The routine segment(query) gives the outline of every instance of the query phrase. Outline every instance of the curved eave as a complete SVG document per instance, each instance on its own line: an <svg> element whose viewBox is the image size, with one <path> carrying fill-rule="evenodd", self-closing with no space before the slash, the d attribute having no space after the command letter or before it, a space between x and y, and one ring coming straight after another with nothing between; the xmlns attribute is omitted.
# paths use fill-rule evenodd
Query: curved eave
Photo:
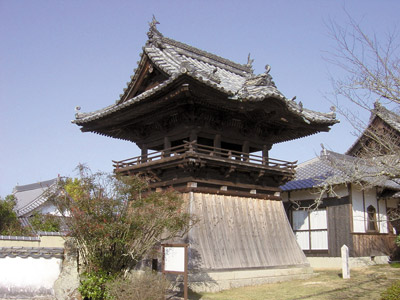
<svg viewBox="0 0 400 300"><path fill-rule="evenodd" d="M200 75L187 72L171 76L170 78L157 86L133 98L121 103L111 105L103 109L88 113L76 114L76 119L71 122L73 123L82 126L88 123L104 118L135 105L140 102L146 101L147 98L153 97L160 93L164 92L169 88L180 81L186 76L190 77L223 94L224 94L231 99L228 101L240 101L244 106L246 102L259 102L269 98L277 99L278 100L287 107L288 111L303 119L305 124L323 124L330 126L339 122L333 113L325 114L299 108L297 103L286 98L282 95L273 91L263 93L263 97L250 96L244 99L234 99L234 95L216 83Z"/></svg>

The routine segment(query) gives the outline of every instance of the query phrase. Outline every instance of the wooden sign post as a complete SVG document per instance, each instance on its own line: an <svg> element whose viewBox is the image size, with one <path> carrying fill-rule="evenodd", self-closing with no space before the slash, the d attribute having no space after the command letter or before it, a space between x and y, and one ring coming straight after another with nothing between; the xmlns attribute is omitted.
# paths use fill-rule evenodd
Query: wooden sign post
<svg viewBox="0 0 400 300"><path fill-rule="evenodd" d="M188 298L188 244L163 244L162 247L163 258L162 263L162 273L164 274L168 273L180 275L184 275L184 299L187 300Z"/></svg>

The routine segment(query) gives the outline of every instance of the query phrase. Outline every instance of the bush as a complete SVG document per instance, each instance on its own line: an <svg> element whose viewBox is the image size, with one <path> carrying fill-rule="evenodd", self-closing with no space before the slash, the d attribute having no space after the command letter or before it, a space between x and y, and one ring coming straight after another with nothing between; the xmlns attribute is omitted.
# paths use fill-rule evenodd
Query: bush
<svg viewBox="0 0 400 300"><path fill-rule="evenodd" d="M30 219L30 223L35 231L54 232L59 232L60 230L60 219L59 217L48 214L41 214L35 211L33 215Z"/></svg>
<svg viewBox="0 0 400 300"><path fill-rule="evenodd" d="M15 199L13 195L8 195L4 200L0 198L0 235L31 235L30 231L26 228L23 228L14 210L15 204Z"/></svg>
<svg viewBox="0 0 400 300"><path fill-rule="evenodd" d="M93 272L91 273L87 273L83 274L83 278L84 278L81 282L79 289L78 289L84 299L95 300L106 300L111 299L106 289L106 283L111 280L110 276L102 272Z"/></svg>
<svg viewBox="0 0 400 300"><path fill-rule="evenodd" d="M155 245L165 240L169 240L184 234L194 222L194 218L186 211L183 198L171 190L159 193L151 192L146 181L134 176L117 177L113 174L101 173L93 173L84 166L79 166L80 178L67 178L58 182L59 188L48 196L57 205L58 209L65 217L64 219L69 235L73 237L80 254L80 262L86 272L96 272L101 270L108 274L118 275L136 268L136 264L153 249Z"/></svg>
<svg viewBox="0 0 400 300"><path fill-rule="evenodd" d="M122 278L120 277L106 284L110 295L116 300L164 300L167 291L170 285L169 281L163 276L149 270L141 273L137 273L128 278Z"/></svg>
<svg viewBox="0 0 400 300"><path fill-rule="evenodd" d="M400 299L400 281L397 281L382 294L381 299L382 300L396 300Z"/></svg>

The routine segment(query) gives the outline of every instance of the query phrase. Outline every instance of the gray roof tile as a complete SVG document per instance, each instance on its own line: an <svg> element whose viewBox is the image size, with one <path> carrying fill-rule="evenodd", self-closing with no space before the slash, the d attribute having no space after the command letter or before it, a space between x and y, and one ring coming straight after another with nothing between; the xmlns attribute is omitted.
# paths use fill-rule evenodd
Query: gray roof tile
<svg viewBox="0 0 400 300"><path fill-rule="evenodd" d="M387 124L398 132L400 133L400 115L394 112L387 109L383 106L377 101L376 101L374 105L374 109L371 112L370 118L368 124L365 128L369 128L376 117L380 118ZM359 143L362 138L364 134L361 134L346 152L346 154L351 154L353 150L354 147Z"/></svg>
<svg viewBox="0 0 400 300"><path fill-rule="evenodd" d="M57 182L57 178L51 180L25 185L20 186L16 186L13 193L16 199L16 203L15 210L18 216L24 215L32 211L44 203L48 200L45 196L45 192Z"/></svg>
<svg viewBox="0 0 400 300"><path fill-rule="evenodd" d="M295 102L287 99L279 91L272 80L272 77L268 74L269 70L264 74L254 75L250 65L242 65L174 40L164 37L155 27L151 27L150 31L148 34L150 38L143 49L143 55L135 72L127 88L116 103L103 109L88 113L78 113L72 122L78 124L83 124L95 120L131 105L148 97L165 88L175 80L184 74L192 77L199 81L224 93L233 100L246 101L261 101L270 97L283 101L289 110L303 118L306 123L311 122L334 124L338 122L335 118L335 113L321 113L303 109ZM166 81L151 89L130 99L125 99L129 93L130 88L137 79L146 56L161 70L170 76Z"/></svg>
<svg viewBox="0 0 400 300"><path fill-rule="evenodd" d="M328 178L330 184L335 184L350 183L352 179L350 172L352 172L354 168L364 168L365 174L376 174L376 168L364 164L362 160L350 156L337 153L331 151L323 150L320 156L298 165L296 169L296 173L294 179L281 187L283 191L291 191L295 190L315 188L323 185ZM364 181L374 182L377 186L381 186L389 189L400 190L400 185L393 182L382 177L377 180L366 177L365 176Z"/></svg>
<svg viewBox="0 0 400 300"><path fill-rule="evenodd" d="M47 258L45 259L54 258L63 258L64 254L64 249L56 247L0 247L0 258L9 257L13 258L16 257L26 258L30 257L37 258Z"/></svg>

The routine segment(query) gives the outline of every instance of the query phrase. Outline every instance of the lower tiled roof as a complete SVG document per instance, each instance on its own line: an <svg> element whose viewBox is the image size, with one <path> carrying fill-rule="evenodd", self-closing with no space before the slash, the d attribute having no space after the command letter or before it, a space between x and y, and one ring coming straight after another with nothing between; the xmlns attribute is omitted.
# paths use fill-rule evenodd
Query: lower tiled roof
<svg viewBox="0 0 400 300"><path fill-rule="evenodd" d="M373 165L369 166L363 161L357 158L350 156L337 153L331 151L323 150L320 156L298 165L296 169L296 174L293 180L280 187L284 191L291 191L295 190L316 188L322 186L329 180L329 185L336 184L351 183L352 178L352 174L355 170L363 172L367 175L372 174L371 178L364 176L363 180L366 182L373 182L375 185L395 190L400 190L400 185L397 184L380 176L376 177L377 170Z"/></svg>
<svg viewBox="0 0 400 300"><path fill-rule="evenodd" d="M9 257L13 258L17 257L26 258L30 257L35 258L47 258L45 259L54 258L63 258L64 254L64 249L57 247L0 247L0 258Z"/></svg>

